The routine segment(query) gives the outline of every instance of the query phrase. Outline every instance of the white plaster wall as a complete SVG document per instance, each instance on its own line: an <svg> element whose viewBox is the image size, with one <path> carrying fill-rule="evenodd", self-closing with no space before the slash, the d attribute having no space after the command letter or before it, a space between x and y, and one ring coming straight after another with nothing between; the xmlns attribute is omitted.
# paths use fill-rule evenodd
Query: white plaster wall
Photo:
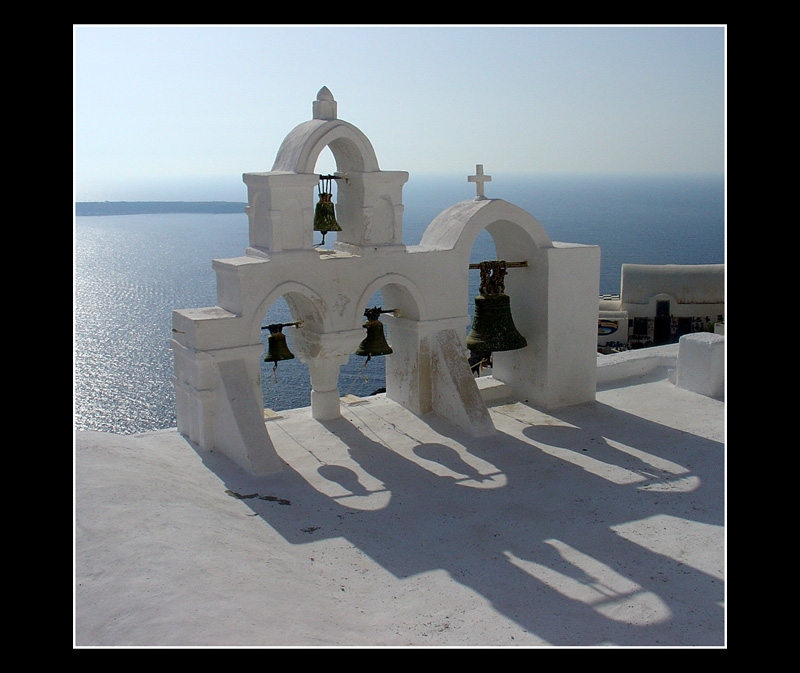
<svg viewBox="0 0 800 673"><path fill-rule="evenodd" d="M600 253L599 247L557 243L550 252L550 274L548 320L547 388L544 400L548 408L578 404L594 400L596 385L596 353L598 313L597 298L599 291Z"/></svg>

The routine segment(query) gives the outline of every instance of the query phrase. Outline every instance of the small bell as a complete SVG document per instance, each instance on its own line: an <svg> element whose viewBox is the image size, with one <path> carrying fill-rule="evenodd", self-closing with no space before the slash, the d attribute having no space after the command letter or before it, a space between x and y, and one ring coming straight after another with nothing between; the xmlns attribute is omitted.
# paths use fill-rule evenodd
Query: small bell
<svg viewBox="0 0 800 673"><path fill-rule="evenodd" d="M517 330L514 324L510 308L510 298L505 294L503 277L506 273L505 261L496 262L480 262L481 278L480 294L475 297L475 309L473 323L466 340L467 346L473 355L480 354L482 360L488 358L494 352L520 349L527 346L527 341Z"/></svg>
<svg viewBox="0 0 800 673"><path fill-rule="evenodd" d="M386 341L384 333L384 329L383 325L378 318L381 312L392 312L383 310L378 307L375 307L370 309L366 309L364 314L367 320L362 326L367 330L367 335L355 352L355 355L369 357L387 355L391 354L393 350Z"/></svg>
<svg viewBox="0 0 800 673"><path fill-rule="evenodd" d="M322 233L322 241L319 245L324 245L326 233L330 231L342 231L335 217L335 207L332 201L331 180L334 176L320 176L320 184L318 188L319 194L319 201L316 206L314 217L314 231L318 231Z"/></svg>
<svg viewBox="0 0 800 673"><path fill-rule="evenodd" d="M268 339L268 350L264 360L266 362L272 362L276 367L278 361L293 359L295 358L294 354L288 348L286 336L282 333L282 329L287 324L272 324L267 326L270 332Z"/></svg>

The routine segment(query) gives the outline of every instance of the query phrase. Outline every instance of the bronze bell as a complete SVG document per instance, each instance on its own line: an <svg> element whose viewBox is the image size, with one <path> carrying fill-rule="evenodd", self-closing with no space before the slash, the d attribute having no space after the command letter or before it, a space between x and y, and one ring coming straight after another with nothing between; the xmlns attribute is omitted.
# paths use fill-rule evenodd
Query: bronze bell
<svg viewBox="0 0 800 673"><path fill-rule="evenodd" d="M295 358L294 354L288 348L286 336L282 333L282 329L286 324L272 324L267 326L270 332L268 339L268 350L264 360L266 362L273 362L276 367L278 361L293 359Z"/></svg>
<svg viewBox="0 0 800 673"><path fill-rule="evenodd" d="M332 201L331 180L334 176L327 176L320 176L319 197L319 201L316 206L315 210L313 227L314 231L322 232L322 240L319 245L324 244L325 234L330 231L343 231L335 218L335 207Z"/></svg>
<svg viewBox="0 0 800 673"><path fill-rule="evenodd" d="M386 341L384 333L384 327L378 318L381 312L392 312L383 310L378 307L374 307L370 309L366 309L364 314L367 320L362 326L367 330L367 335L355 352L355 355L369 357L387 355L391 354L393 350Z"/></svg>
<svg viewBox="0 0 800 673"><path fill-rule="evenodd" d="M504 292L504 283L503 278L506 273L506 263L502 261L480 263L481 275L480 294L475 297L475 308L473 324L465 342L470 351L488 356L493 352L521 349L527 346L527 340L519 333L514 324L510 308L510 299Z"/></svg>
<svg viewBox="0 0 800 673"><path fill-rule="evenodd" d="M475 297L475 307L474 318L471 329L467 337L467 347L472 351L489 353L493 352L514 350L523 348L528 345L525 337L520 334L515 327L510 309L510 298L504 294L497 295L479 295Z"/></svg>

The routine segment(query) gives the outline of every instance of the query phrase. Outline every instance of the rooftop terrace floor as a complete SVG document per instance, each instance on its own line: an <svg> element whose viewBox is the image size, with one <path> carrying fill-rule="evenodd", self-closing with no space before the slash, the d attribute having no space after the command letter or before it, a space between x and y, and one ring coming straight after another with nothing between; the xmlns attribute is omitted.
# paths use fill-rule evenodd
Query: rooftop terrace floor
<svg viewBox="0 0 800 673"><path fill-rule="evenodd" d="M472 439L437 418L418 417L381 395L342 405L342 419L323 423L311 419L309 408L283 412L266 426L286 469L280 474L258 478L247 475L219 454L199 453L174 429L127 437L93 432L77 432L75 452L75 603L74 642L75 646L466 647L725 646L725 403L674 386L661 366L642 375L603 384L594 403L544 413L522 402L495 401L490 411L498 432L495 438Z"/></svg>

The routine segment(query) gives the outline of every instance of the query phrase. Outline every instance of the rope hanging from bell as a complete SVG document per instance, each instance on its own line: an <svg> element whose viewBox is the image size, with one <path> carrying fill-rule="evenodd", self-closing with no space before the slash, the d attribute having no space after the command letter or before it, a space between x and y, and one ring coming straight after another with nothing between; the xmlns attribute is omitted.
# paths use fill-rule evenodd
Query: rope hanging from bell
<svg viewBox="0 0 800 673"><path fill-rule="evenodd" d="M326 233L330 231L338 232L342 230L335 218L335 207L332 198L331 180L336 178L331 175L322 176L321 174L318 187L319 199L315 209L313 229L322 233L322 239L320 243L315 245L315 247L324 245Z"/></svg>

